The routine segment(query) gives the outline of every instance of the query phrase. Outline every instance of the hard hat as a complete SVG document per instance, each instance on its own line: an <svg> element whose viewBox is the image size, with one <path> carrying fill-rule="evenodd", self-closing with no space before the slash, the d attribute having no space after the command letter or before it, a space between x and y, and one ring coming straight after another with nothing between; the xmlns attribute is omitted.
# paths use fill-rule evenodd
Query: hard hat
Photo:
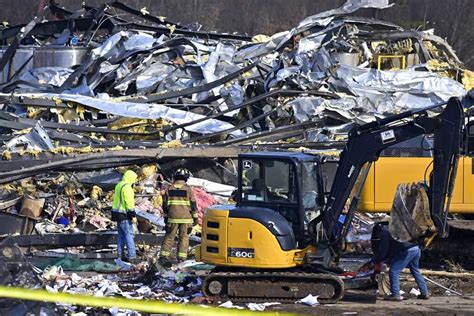
<svg viewBox="0 0 474 316"><path fill-rule="evenodd" d="M174 174L174 178L181 177L187 179L193 175L185 168L178 168Z"/></svg>

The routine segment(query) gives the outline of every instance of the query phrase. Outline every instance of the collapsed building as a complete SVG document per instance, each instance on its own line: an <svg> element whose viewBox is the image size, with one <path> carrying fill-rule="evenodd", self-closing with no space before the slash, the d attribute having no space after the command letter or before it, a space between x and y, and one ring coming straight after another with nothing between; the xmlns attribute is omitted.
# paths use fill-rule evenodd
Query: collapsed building
<svg viewBox="0 0 474 316"><path fill-rule="evenodd" d="M162 225L161 192L170 180L173 170L184 165L195 175L190 181L199 197L201 211L209 205L227 202L236 186L236 168L234 160L241 151L284 149L331 152L343 146L349 129L355 124L365 123L410 109L416 109L443 102L452 96L462 96L474 86L473 73L465 68L449 44L429 31L408 30L388 22L350 16L360 8L388 8L388 1L349 1L342 7L306 18L293 29L270 36L227 34L203 31L198 24L184 25L116 1L96 7L85 6L77 11L70 11L51 1L41 14L50 13L55 18L47 21L40 15L29 24L0 29L0 131L2 158L0 162L0 207L2 219L9 222L0 233L6 235L21 234L13 237L20 246L72 247L108 245L114 243L114 235L101 232L115 227L110 220L111 193L123 170L134 168L141 177L136 187L140 221L138 242L148 246L159 245ZM36 257L59 256L40 252ZM58 232L62 237L54 241Z"/></svg>

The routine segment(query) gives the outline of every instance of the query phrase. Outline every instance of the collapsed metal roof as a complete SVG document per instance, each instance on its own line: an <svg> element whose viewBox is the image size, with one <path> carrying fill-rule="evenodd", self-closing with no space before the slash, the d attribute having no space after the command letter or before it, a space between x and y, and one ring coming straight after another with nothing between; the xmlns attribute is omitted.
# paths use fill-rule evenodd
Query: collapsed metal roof
<svg viewBox="0 0 474 316"><path fill-rule="evenodd" d="M408 109L419 108L465 94L472 84L472 72L466 70L446 42L430 33L404 29L392 23L346 16L362 8L385 8L390 6L386 0L359 1L351 0L341 7L306 18L293 29L270 36L262 35L251 36L201 31L199 25L185 26L114 1L97 7L85 7L75 12L59 7L53 0L44 11L50 11L58 20L44 21L40 15L29 23L0 30L0 41L5 45L1 50L0 69L2 73L0 116L3 160L0 164L4 181L32 173L11 168L14 163L25 164L25 157L32 158L25 169L52 170L54 164L41 168L48 160L62 166L83 166L82 161L95 162L98 168L114 157L118 165L140 161L157 152L145 153L148 148L194 146L212 147L254 145L260 143L274 148L276 144L289 143L293 148L321 142L343 140L345 132L355 123L363 123ZM220 156L233 156L235 152L222 150ZM193 150L197 156L203 156L203 151Z"/></svg>

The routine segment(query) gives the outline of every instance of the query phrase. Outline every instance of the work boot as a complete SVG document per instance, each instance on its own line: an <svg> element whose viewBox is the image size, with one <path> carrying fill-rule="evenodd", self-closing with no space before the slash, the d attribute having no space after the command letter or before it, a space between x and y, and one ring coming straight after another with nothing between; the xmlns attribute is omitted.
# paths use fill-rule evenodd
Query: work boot
<svg viewBox="0 0 474 316"><path fill-rule="evenodd" d="M404 300L405 299L401 296L389 295L385 297L384 300L388 301L392 301L399 302Z"/></svg>
<svg viewBox="0 0 474 316"><path fill-rule="evenodd" d="M165 268L170 268L172 265L168 258L162 257L160 257L158 261L159 264Z"/></svg>
<svg viewBox="0 0 474 316"><path fill-rule="evenodd" d="M417 299L428 300L430 298L429 294L419 294L418 296L417 294Z"/></svg>

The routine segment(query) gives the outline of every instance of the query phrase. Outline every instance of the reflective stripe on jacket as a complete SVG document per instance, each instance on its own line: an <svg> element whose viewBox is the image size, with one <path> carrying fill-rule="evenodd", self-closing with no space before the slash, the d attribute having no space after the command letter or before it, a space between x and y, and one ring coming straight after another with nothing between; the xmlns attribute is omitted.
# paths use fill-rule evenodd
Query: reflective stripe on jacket
<svg viewBox="0 0 474 316"><path fill-rule="evenodd" d="M165 194L163 206L164 210L167 215L169 223L184 224L193 224L193 218L197 218L197 211L195 205L195 200L194 196L190 187L186 185L186 181L178 180L173 183L168 189Z"/></svg>

